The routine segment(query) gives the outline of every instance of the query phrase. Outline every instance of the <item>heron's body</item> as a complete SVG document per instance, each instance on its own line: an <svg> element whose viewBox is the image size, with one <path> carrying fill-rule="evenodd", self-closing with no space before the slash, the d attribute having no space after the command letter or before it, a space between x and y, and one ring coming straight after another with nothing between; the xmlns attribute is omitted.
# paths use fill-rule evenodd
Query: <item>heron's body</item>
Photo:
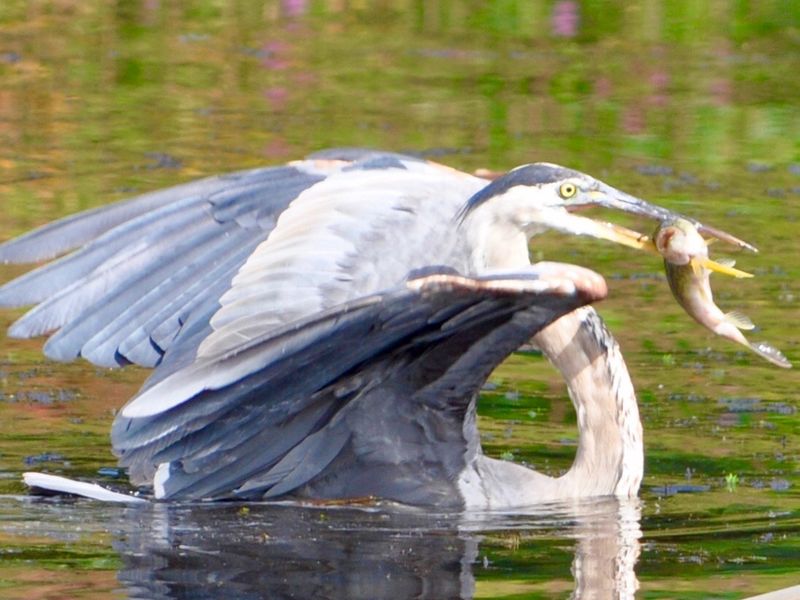
<svg viewBox="0 0 800 600"><path fill-rule="evenodd" d="M506 507L581 496L636 493L642 476L641 428L631 382L616 343L590 307L571 312L606 295L604 280L590 271L557 263L529 265L527 238L545 228L618 239L609 226L568 214L563 206L572 195L583 204L606 198L608 205L651 216L668 214L579 173L551 165L533 165L513 171L493 183L426 161L384 153L333 151L285 166L217 177L154 193L49 226L0 247L3 260L42 259L82 244L84 248L0 288L0 304L39 304L10 328L13 335L32 336L55 331L45 347L47 355L63 360L82 356L100 365L139 364L157 368L140 393L120 411L112 431L114 449L135 484L152 486L158 499L274 498L289 495L322 498L342 498L371 495L413 504L480 507ZM478 391L496 364L533 336L545 354L564 375L578 414L579 445L574 465L563 477L551 478L521 466L483 457L474 417Z"/></svg>

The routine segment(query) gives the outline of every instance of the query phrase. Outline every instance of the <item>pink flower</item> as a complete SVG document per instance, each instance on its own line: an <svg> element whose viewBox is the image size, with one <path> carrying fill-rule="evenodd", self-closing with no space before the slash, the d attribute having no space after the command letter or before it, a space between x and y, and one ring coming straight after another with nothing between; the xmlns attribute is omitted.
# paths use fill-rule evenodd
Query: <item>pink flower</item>
<svg viewBox="0 0 800 600"><path fill-rule="evenodd" d="M572 38L577 35L580 22L579 7L577 2L573 0L561 0L554 5L552 17L551 21L552 25L552 31L555 36Z"/></svg>
<svg viewBox="0 0 800 600"><path fill-rule="evenodd" d="M307 4L306 0L282 0L282 7L285 14L290 17L296 17L305 14L307 10Z"/></svg>
<svg viewBox="0 0 800 600"><path fill-rule="evenodd" d="M288 91L285 87L279 86L267 88L264 92L264 96L271 108L275 110L280 110L286 107L289 97Z"/></svg>

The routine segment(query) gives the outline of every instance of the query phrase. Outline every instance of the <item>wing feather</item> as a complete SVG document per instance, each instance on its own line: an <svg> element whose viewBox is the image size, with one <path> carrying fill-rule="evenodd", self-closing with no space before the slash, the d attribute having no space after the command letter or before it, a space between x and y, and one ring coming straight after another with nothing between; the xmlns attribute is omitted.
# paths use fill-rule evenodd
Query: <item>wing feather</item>
<svg viewBox="0 0 800 600"><path fill-rule="evenodd" d="M114 333L105 329L119 316L139 300L161 284L169 285L175 272L186 266L196 266L193 261L203 254L205 244L218 241L218 224L199 218L195 223L158 239L156 243L143 243L136 254L126 257L125 261L77 282L68 293L40 305L47 314L61 315L60 330L49 339L45 346L45 355L58 360L71 360L81 355L81 348L97 334L109 335ZM114 358L87 352L86 357L94 361L99 359L101 366L112 366L109 362ZM19 322L24 324L28 318L26 314Z"/></svg>
<svg viewBox="0 0 800 600"><path fill-rule="evenodd" d="M10 328L11 336L30 337L55 332L44 348L49 357L67 360L82 354L94 363L106 366L135 362L149 367L160 363L164 352L178 338L193 344L177 353L182 361L193 354L201 340L194 336L177 336L193 309L204 307L206 320L219 308L218 301L257 242L266 238L281 212L299 193L345 166L347 162L315 159L285 166L264 168L217 176L159 191L62 219L0 246L0 261L40 260L83 244L79 250L40 267L0 287L0 305L11 306L37 304ZM231 251L235 236L247 252ZM221 283L213 282L206 275L206 269L221 278ZM195 332L203 331L206 324L193 322Z"/></svg>
<svg viewBox="0 0 800 600"><path fill-rule="evenodd" d="M86 244L112 229L163 208L171 204L190 198L204 197L211 191L218 188L222 177L216 176L153 192L69 216L45 225L0 245L0 262L11 262L24 263L48 259L69 250Z"/></svg>
<svg viewBox="0 0 800 600"><path fill-rule="evenodd" d="M353 301L278 329L222 356L193 363L147 389L124 408L115 421L112 435L115 451L135 482L157 481L157 493L165 498L277 497L306 485L319 485L330 469L341 469L354 448L373 448L360 458L403 463L405 455L436 462L440 453L428 447L429 443L444 444L463 453L465 445L463 419L472 397L493 367L524 340L562 314L605 295L602 279L587 270L565 266L562 274L554 274L551 270L502 275L505 279L430 276L391 291ZM409 448L382 452L380 436L404 419L422 419L421 423L406 428L415 439L405 441ZM459 460L449 451L437 469L452 472ZM403 476L408 494L423 493ZM427 412L415 407L415 401L428 405ZM380 410L391 412L391 418L383 419Z"/></svg>
<svg viewBox="0 0 800 600"><path fill-rule="evenodd" d="M42 259L79 245L83 247L0 287L0 305L15 306L37 304L11 327L11 335L27 337L56 332L44 349L53 358L70 359L80 355L104 367L131 362L147 366L161 365L168 372L188 364L197 357L217 354L280 325L363 295L398 284L410 270L426 267L432 255L438 263L464 270L464 264L450 264L457 233L441 228L483 181L412 157L358 149L329 150L289 165L244 171L188 183L69 217L0 246L0 260ZM225 240L239 230L252 233L241 237L245 253L232 253ZM191 263L192 258L220 279L216 283ZM417 252L424 243L430 252Z"/></svg>
<svg viewBox="0 0 800 600"><path fill-rule="evenodd" d="M216 265L204 270L203 275L195 279L178 293L170 296L168 301L161 304L152 316L128 335L119 345L119 353L131 362L136 364L154 366L178 334L187 318L204 299L204 294L209 294L215 285L227 287L239 267L256 245L260 242L261 236L255 236L246 232L238 232L231 236L215 257Z"/></svg>
<svg viewBox="0 0 800 600"><path fill-rule="evenodd" d="M471 194L483 185L482 180L416 160L404 161L391 157L392 168L380 170L343 170L299 194L281 214L275 228L242 266L229 289L220 299L220 307L211 320L212 331L198 347L198 357L206 358L221 354L275 327L373 292L395 286L411 271L429 266L431 259L463 271L467 268L459 232L449 225L452 218Z"/></svg>
<svg viewBox="0 0 800 600"><path fill-rule="evenodd" d="M111 271L110 267L117 268L126 261L128 257L139 251L159 235L168 235L187 226L203 217L202 196L191 196L126 222L103 234L79 251L34 270L12 281L0 288L0 304L7 306L19 306L46 301L53 296L54 291L79 288L81 279L99 271ZM41 335L41 330L28 335ZM158 223L157 229L152 228Z"/></svg>
<svg viewBox="0 0 800 600"><path fill-rule="evenodd" d="M72 330L81 355L95 364L101 364L110 357L118 354L126 358L123 346L128 337L148 323L163 310L165 304L175 304L178 299L186 297L186 290L194 290L195 294L206 290L197 286L197 282L205 280L209 269L213 272L219 263L226 263L226 259L235 247L240 247L252 234L246 230L231 228L227 237L220 237L216 224L205 237L186 241L176 246L175 251L182 258L154 269L143 275L135 282L128 283L122 292L113 297L106 297L101 309L93 313L91 326ZM169 340L161 337L161 348L167 347ZM52 340L67 332L69 328L63 328ZM143 331L155 332L153 323ZM144 362L144 366L155 366Z"/></svg>

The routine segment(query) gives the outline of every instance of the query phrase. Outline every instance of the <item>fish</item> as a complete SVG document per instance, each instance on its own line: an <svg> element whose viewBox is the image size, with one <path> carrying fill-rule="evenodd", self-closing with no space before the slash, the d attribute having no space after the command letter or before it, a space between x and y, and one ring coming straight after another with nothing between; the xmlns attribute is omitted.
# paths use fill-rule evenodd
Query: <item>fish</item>
<svg viewBox="0 0 800 600"><path fill-rule="evenodd" d="M676 300L694 320L720 336L743 345L771 363L783 368L791 368L792 364L779 350L766 342L750 343L741 330L751 330L756 327L747 316L738 311L724 312L714 303L710 282L710 273L715 271L738 277L753 277L749 273L733 268L734 261L714 261L708 258L708 244L692 222L679 218L665 221L658 226L652 240L658 253L663 257L667 280L672 293Z"/></svg>

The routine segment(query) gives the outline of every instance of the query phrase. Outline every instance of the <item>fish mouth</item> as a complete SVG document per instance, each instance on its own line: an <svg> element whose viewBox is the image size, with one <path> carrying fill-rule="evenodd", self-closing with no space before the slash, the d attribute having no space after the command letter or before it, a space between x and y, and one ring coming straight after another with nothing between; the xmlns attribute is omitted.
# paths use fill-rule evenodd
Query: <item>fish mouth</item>
<svg viewBox="0 0 800 600"><path fill-rule="evenodd" d="M609 208L662 222L682 218L693 224L702 235L714 238L739 248L753 252L758 252L757 248L745 241L724 231L704 224L696 220L651 203L602 183L598 181L595 186L577 202L564 204L568 211L591 206ZM654 248L648 236L616 226L617 230L604 238L618 243L640 249L649 249ZM613 227L607 223L603 223L601 227Z"/></svg>

